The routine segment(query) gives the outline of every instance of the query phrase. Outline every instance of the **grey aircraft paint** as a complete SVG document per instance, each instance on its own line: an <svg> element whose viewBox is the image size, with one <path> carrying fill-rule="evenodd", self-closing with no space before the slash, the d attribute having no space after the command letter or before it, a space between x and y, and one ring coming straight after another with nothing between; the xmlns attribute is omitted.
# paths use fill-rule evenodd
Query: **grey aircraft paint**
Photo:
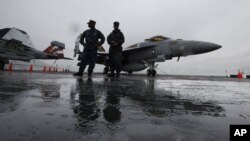
<svg viewBox="0 0 250 141"><path fill-rule="evenodd" d="M181 57L185 57L190 55L194 55L201 54L213 51L218 49L222 47L221 46L213 43L201 41L191 41L179 39L176 39L176 40L162 36L155 36L148 39L147 39L143 42L138 43L123 49L122 71L125 71L131 73L135 71L140 71L145 69L148 68L147 73L150 76L154 76L156 75L156 71L155 69L157 65L154 64L157 62L163 62L166 60L170 60L175 57L178 57L178 62L180 58ZM97 62L97 63L102 64L107 64L107 57L108 53L100 52L99 53L99 58Z"/></svg>

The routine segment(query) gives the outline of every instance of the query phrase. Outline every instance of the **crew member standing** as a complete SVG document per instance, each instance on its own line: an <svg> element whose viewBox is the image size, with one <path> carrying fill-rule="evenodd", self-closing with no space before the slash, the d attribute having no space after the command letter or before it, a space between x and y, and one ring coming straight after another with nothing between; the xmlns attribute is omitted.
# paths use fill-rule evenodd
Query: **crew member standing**
<svg viewBox="0 0 250 141"><path fill-rule="evenodd" d="M107 75L110 77L114 77L115 76L114 71L116 71L116 77L119 77L121 71L121 67L122 51L122 45L124 42L124 36L122 32L120 31L119 26L119 21L118 23L117 21L113 23L114 30L111 32L107 38L108 43L110 46L109 50L109 54L110 66L111 74Z"/></svg>
<svg viewBox="0 0 250 141"><path fill-rule="evenodd" d="M86 67L86 65L89 65L88 70L88 77L91 77L92 75L93 69L94 69L97 57L97 53L98 47L102 45L105 41L105 38L103 34L98 30L95 27L96 22L92 20L91 19L88 23L89 29L83 32L80 39L80 43L84 46L84 48L82 56L80 65L79 70L76 74L75 72L74 75L78 76L82 76L84 71Z"/></svg>

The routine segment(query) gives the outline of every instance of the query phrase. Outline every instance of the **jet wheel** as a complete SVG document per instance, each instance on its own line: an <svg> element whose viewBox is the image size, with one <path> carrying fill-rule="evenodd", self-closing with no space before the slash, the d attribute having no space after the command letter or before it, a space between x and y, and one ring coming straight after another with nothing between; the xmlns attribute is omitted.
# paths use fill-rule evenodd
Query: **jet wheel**
<svg viewBox="0 0 250 141"><path fill-rule="evenodd" d="M155 72L157 71L153 69L153 70L148 69L147 72L147 76L155 76L157 72Z"/></svg>
<svg viewBox="0 0 250 141"><path fill-rule="evenodd" d="M109 67L105 67L103 70L103 74L108 74L109 69L107 68Z"/></svg>
<svg viewBox="0 0 250 141"><path fill-rule="evenodd" d="M151 74L152 76L156 76L156 70L151 70Z"/></svg>
<svg viewBox="0 0 250 141"><path fill-rule="evenodd" d="M147 76L151 76L152 72L149 68L147 71Z"/></svg>
<svg viewBox="0 0 250 141"><path fill-rule="evenodd" d="M132 71L128 71L128 73L130 76L133 72Z"/></svg>

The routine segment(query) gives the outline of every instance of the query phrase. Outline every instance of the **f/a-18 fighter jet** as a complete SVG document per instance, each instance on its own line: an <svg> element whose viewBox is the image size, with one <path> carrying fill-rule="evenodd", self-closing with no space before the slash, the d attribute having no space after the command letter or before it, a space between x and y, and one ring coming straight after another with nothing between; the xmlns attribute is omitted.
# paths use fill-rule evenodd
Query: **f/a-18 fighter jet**
<svg viewBox="0 0 250 141"><path fill-rule="evenodd" d="M3 69L5 64L9 63L9 60L16 60L25 61L29 62L30 60L37 59L68 59L72 60L69 58L65 58L64 55L63 51L65 48L65 44L57 41L52 41L50 46L43 51L40 51L34 48L34 46L29 36L26 32L16 28L3 28L5 29L0 29L0 70Z"/></svg>
<svg viewBox="0 0 250 141"><path fill-rule="evenodd" d="M156 71L156 62L163 62L166 60L170 60L175 57L177 57L179 62L180 57L185 57L185 56L201 54L213 51L218 49L222 47L221 46L213 43L200 41L191 41L179 39L172 39L167 37L161 36L155 36L148 39L145 39L145 41L140 43L135 44L123 49L122 54L122 71L127 71L125 72L131 73L135 71L139 71L143 70L147 68L147 75L150 76L155 76L157 72ZM104 69L104 73L108 73L108 52L100 51L98 53L98 57L97 62L98 64L102 64L106 66ZM76 42L76 49L78 44L80 43Z"/></svg>

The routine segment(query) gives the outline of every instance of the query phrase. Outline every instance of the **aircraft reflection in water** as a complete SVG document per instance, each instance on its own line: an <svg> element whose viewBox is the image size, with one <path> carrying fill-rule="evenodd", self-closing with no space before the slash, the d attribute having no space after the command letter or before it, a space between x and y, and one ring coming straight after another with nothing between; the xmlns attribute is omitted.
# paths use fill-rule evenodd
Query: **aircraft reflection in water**
<svg viewBox="0 0 250 141"><path fill-rule="evenodd" d="M221 117L225 116L224 109L220 106L213 103L205 102L197 102L193 100L182 99L177 97L173 95L171 91L167 91L155 87L155 79L147 79L147 81L141 80L133 80L132 83L120 80L106 79L105 77L103 82L99 84L97 81L93 81L90 79L84 79L80 78L77 81L71 92L71 100L73 107L74 112L78 120L77 127L81 129L86 127L101 128L96 126L104 119L108 123L122 123L128 117L133 116L130 112L131 102L133 105L133 110L137 110L139 112L143 112L145 117L160 117L168 117L176 115L185 115L189 114L194 115L204 115L217 117ZM121 105L121 101L125 101L123 100L127 101ZM77 100L78 96L80 98Z"/></svg>
<svg viewBox="0 0 250 141"><path fill-rule="evenodd" d="M150 116L162 117L167 116L185 114L199 115L220 116L225 116L224 113L224 109L220 106L213 103L205 102L198 102L193 100L183 99L180 98L172 95L174 94L170 91L164 91L157 89L155 91L155 84L154 79L148 79L146 83L142 81L134 81L137 83L136 86L140 86L136 92L132 89L128 90L128 96L129 98L140 102L141 106L142 106L144 111Z"/></svg>
<svg viewBox="0 0 250 141"><path fill-rule="evenodd" d="M228 124L237 121L240 123L246 123L249 119L243 119L241 115L248 116L248 111L236 111L234 110L245 105L244 96L240 102L232 100L237 92L242 92L247 96L247 92L249 84L244 85L245 91L237 91L240 89L227 89L225 82L217 82L220 87L211 86L211 81L205 81L204 86L208 90L200 97L192 97L192 92L202 93L205 89L198 89L198 91L189 90L200 85L195 85L201 81L192 82L175 80L161 80L153 78L139 77L131 77L116 79L97 77L91 79L83 78L72 78L71 75L45 75L45 76L38 73L30 74L20 72L16 73L1 72L0 78L0 131L2 140L30 140L31 138L37 140L105 140L160 140L181 140L198 141L206 138L213 139L218 137L222 138L227 137L228 129ZM210 98L210 93L220 94L226 91L231 95L219 95L224 98L211 102L215 97ZM232 83L233 86L237 87L238 83Z"/></svg>
<svg viewBox="0 0 250 141"><path fill-rule="evenodd" d="M3 113L11 111L15 111L17 108L19 104L23 97L17 94L19 93L26 90L30 88L27 84L19 81L12 81L15 83L9 83L3 79L4 80L0 79L0 113Z"/></svg>
<svg viewBox="0 0 250 141"><path fill-rule="evenodd" d="M30 84L31 82L29 81L22 81L18 80L14 81L5 81L5 79L1 80L0 78L0 113L3 113L11 111L15 111L18 107L22 100L26 98L23 96L26 92L27 91L34 89L37 86L41 93L41 95L35 95L37 94L32 95L32 98L41 98L41 96L44 101L50 101L56 98L60 98L60 85L51 83L37 83L33 82Z"/></svg>
<svg viewBox="0 0 250 141"><path fill-rule="evenodd" d="M40 89L43 99L46 101L50 101L52 99L56 98L60 98L60 85L57 85L49 83L47 85L47 83L45 84L40 84L42 85L41 87L41 91Z"/></svg>

